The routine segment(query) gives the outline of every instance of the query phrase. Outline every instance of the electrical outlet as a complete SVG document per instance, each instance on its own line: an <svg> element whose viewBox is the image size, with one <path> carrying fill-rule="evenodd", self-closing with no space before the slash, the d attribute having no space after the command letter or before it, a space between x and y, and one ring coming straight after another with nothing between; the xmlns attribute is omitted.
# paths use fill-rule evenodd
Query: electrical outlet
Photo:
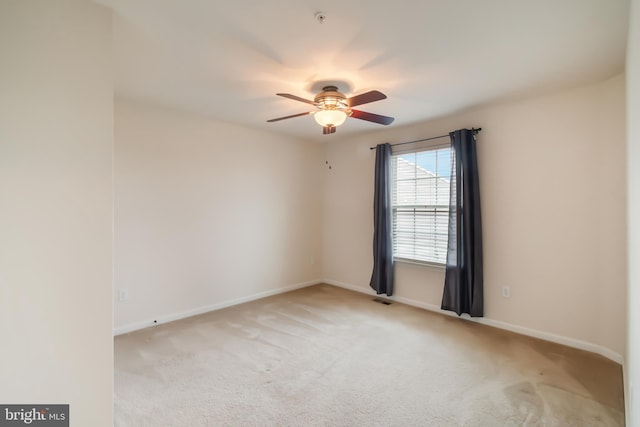
<svg viewBox="0 0 640 427"><path fill-rule="evenodd" d="M119 289L118 296L119 301L122 302L127 301L129 298L129 293L128 289Z"/></svg>
<svg viewBox="0 0 640 427"><path fill-rule="evenodd" d="M510 298L510 287L506 286L503 286L502 289L502 296L505 298Z"/></svg>

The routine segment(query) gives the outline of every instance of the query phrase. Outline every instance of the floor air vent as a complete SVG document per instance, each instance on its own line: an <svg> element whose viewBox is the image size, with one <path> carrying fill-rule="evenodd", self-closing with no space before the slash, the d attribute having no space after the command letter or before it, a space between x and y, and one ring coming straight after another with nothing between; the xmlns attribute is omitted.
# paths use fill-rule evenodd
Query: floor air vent
<svg viewBox="0 0 640 427"><path fill-rule="evenodd" d="M373 301L382 304L387 305L391 305L392 303L391 301L380 298L374 298Z"/></svg>

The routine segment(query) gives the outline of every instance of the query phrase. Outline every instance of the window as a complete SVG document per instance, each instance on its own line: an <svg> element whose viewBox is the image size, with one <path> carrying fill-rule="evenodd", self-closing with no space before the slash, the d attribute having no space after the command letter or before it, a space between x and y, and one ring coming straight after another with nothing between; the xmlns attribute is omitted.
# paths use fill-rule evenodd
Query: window
<svg viewBox="0 0 640 427"><path fill-rule="evenodd" d="M430 264L445 265L447 248L451 160L451 148L441 146L423 151L392 155L392 201L393 223L393 250L395 258Z"/></svg>

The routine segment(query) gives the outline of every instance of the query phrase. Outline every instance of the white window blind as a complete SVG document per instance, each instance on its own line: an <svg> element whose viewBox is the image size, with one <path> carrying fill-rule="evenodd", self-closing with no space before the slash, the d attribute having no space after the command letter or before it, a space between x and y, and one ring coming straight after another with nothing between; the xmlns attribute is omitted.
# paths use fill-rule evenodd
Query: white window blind
<svg viewBox="0 0 640 427"><path fill-rule="evenodd" d="M392 155L392 171L393 249L395 258L434 264L442 264L446 263L451 165L451 148L447 146L415 152Z"/></svg>

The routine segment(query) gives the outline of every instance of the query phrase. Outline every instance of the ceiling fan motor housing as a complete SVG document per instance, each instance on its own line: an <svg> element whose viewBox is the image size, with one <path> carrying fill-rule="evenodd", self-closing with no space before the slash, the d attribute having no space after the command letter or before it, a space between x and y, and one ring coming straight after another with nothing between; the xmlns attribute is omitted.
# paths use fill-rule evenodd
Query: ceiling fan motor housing
<svg viewBox="0 0 640 427"><path fill-rule="evenodd" d="M326 86L314 99L314 105L318 108L322 110L341 110L348 114L349 105L348 105L346 96L340 92L336 86Z"/></svg>

